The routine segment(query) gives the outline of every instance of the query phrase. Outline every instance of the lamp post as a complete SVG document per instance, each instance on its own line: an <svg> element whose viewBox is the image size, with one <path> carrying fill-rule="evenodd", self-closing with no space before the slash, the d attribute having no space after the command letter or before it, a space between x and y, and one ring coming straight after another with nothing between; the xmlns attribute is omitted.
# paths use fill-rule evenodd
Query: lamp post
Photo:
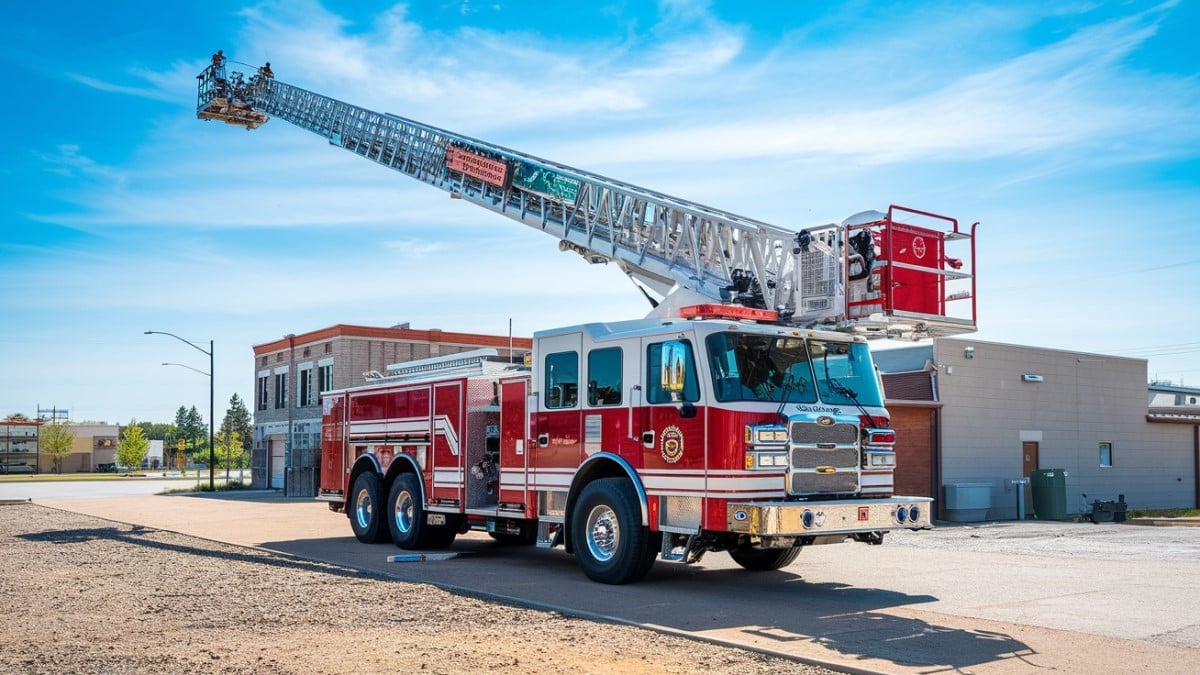
<svg viewBox="0 0 1200 675"><path fill-rule="evenodd" d="M177 335L167 332L146 330L143 334L160 334L169 336L185 343L208 356L210 361L210 369L207 373L183 364L166 363L162 365L178 365L195 371L208 376L210 380L210 396L209 437L210 459L209 463L210 475L210 491L215 491L215 453L214 440L215 378L213 341L210 339L210 345L207 351L196 344Z"/></svg>

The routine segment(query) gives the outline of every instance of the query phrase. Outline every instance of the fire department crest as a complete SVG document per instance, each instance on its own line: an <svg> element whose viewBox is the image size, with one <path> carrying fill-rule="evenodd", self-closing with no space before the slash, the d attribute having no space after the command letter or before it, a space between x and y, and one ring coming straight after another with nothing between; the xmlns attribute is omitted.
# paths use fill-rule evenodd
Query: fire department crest
<svg viewBox="0 0 1200 675"><path fill-rule="evenodd" d="M684 439L682 431L677 426L668 426L663 431L661 437L661 455L664 460L669 463L675 463L679 461L682 456L684 448Z"/></svg>

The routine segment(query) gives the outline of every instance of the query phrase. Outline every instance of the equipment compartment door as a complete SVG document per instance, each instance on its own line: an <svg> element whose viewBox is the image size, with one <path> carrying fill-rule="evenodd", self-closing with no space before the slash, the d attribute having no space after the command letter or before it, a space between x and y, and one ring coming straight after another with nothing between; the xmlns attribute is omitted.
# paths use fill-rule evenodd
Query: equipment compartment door
<svg viewBox="0 0 1200 675"><path fill-rule="evenodd" d="M437 500L453 500L461 506L463 502L464 471L461 444L465 430L465 388L460 381L434 385L433 435L429 460L433 470L433 489L425 497L427 503Z"/></svg>
<svg viewBox="0 0 1200 675"><path fill-rule="evenodd" d="M347 477L346 468L347 464L344 426L345 400L342 395L325 397L322 402L324 413L322 433L322 456L320 486L321 492L330 491L348 491L349 487L343 484Z"/></svg>
<svg viewBox="0 0 1200 675"><path fill-rule="evenodd" d="M527 404L528 378L501 381L500 402L501 406L500 423L500 479L499 502L507 504L523 504L528 515L532 515L533 500L528 498L526 473L530 434Z"/></svg>

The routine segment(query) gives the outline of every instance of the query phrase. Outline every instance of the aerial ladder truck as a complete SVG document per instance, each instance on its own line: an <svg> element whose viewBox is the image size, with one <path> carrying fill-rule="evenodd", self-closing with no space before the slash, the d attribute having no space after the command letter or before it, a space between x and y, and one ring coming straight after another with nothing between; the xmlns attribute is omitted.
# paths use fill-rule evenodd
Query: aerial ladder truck
<svg viewBox="0 0 1200 675"><path fill-rule="evenodd" d="M711 551L726 551L746 570L778 569L792 562L803 547L849 540L878 544L888 530L931 527L931 498L893 495L896 441L868 344L870 337L955 335L975 330L975 229L945 216L898 206L856 214L839 223L788 230L393 115L371 111L279 81L268 73L227 73L222 59L200 73L196 115L251 130L276 117L319 135L335 145L546 234L590 263L616 265L651 301L646 319L552 328L535 333L528 365L500 364L492 353L471 353L391 365L386 373L364 374L365 385L323 393L322 465L318 498L347 514L356 537L363 542L391 541L405 549L441 549L472 528L506 542L566 547L591 580L623 584L641 579L657 560L692 564Z"/></svg>

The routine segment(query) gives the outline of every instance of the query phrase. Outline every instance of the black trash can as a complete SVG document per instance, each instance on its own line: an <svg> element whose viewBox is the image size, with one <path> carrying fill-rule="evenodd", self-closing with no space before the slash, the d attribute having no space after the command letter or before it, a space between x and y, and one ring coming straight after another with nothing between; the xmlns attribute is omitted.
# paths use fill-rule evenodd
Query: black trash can
<svg viewBox="0 0 1200 675"><path fill-rule="evenodd" d="M1066 492L1066 480L1067 472L1063 469L1038 469L1031 472L1032 504L1035 516L1038 520L1064 520L1068 519Z"/></svg>

